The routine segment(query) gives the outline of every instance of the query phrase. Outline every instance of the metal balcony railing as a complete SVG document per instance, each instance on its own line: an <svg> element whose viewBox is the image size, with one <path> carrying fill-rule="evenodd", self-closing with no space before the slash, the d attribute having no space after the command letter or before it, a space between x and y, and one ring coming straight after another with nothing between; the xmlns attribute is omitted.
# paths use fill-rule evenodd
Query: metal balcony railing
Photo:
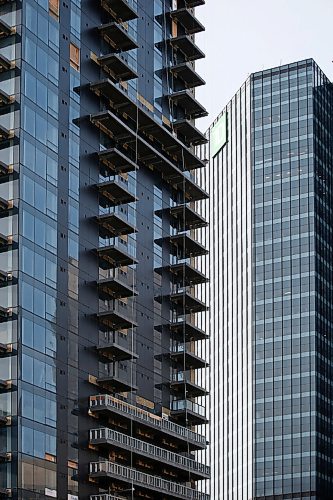
<svg viewBox="0 0 333 500"><path fill-rule="evenodd" d="M110 395L100 395L90 398L90 409L98 409L98 407L109 407L114 409L121 413L133 418L138 421L146 422L150 426L158 428L163 432L170 433L177 436L182 439L196 443L204 447L206 446L206 437L192 431L187 428L163 418L156 416L149 412L124 402Z"/></svg>
<svg viewBox="0 0 333 500"><path fill-rule="evenodd" d="M173 466L179 466L190 472L194 472L200 474L200 475L209 477L210 469L207 465L197 462L194 460L181 455L137 439L107 428L101 428L99 429L94 429L90 431L90 439L94 445L96 441L109 441L113 443L118 443L122 446L149 457L160 462L170 464Z"/></svg>
<svg viewBox="0 0 333 500"><path fill-rule="evenodd" d="M113 477L117 477L123 481L125 480L132 484L136 484L144 488L161 492L173 498L197 500L209 500L209 495L177 483L166 480L159 477L150 475L131 468L119 465L108 461L98 462L90 463L90 474L96 476L109 475Z"/></svg>
<svg viewBox="0 0 333 500"><path fill-rule="evenodd" d="M102 494L100 495L92 495L90 496L90 500L124 500L124 497L120 497L112 495L106 494Z"/></svg>

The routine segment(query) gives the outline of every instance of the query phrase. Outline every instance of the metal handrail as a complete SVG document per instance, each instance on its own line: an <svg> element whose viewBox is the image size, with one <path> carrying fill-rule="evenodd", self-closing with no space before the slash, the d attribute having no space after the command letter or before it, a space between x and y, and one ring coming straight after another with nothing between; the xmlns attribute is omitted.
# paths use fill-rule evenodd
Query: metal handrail
<svg viewBox="0 0 333 500"><path fill-rule="evenodd" d="M134 451L137 451L152 456L157 460L179 465L185 468L189 471L200 473L208 476L210 473L210 467L204 464L197 462L194 460L181 455L132 437L126 435L108 428L100 428L96 429L90 430L90 440L109 440L113 442L116 442L130 448Z"/></svg>
<svg viewBox="0 0 333 500"><path fill-rule="evenodd" d="M147 411L124 402L110 395L99 395L90 398L90 408L100 407L104 406L113 408L138 420L146 422L153 426L158 427L163 431L169 432L181 437L185 440L188 440L206 446L206 437L196 433L185 427L170 421L166 418L162 418Z"/></svg>
<svg viewBox="0 0 333 500"><path fill-rule="evenodd" d="M106 461L101 462L96 462L90 463L90 474L97 474L102 473L109 474L113 476L117 476L130 482L133 482L154 489L159 490L165 493L172 494L174 498L197 500L209 500L210 496L206 494L188 487L181 484L169 481L157 476L153 476L128 467Z"/></svg>

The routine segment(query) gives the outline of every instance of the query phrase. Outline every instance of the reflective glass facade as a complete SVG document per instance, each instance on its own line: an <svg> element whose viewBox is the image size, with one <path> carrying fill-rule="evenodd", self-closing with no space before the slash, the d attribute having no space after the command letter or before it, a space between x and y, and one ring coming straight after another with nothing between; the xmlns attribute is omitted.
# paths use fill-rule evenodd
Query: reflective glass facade
<svg viewBox="0 0 333 500"><path fill-rule="evenodd" d="M205 344L205 247L198 242L198 233L203 234L208 223L199 212L208 196L201 186L201 176L194 174L206 166L195 153L195 146L206 142L193 121L207 112L195 98L195 87L205 83L195 70L195 61L204 56L195 42L195 33L205 30L194 13L204 0L111 0L62 2L58 0L0 1L0 497L30 499L47 498L105 500L129 498L171 498L208 500L210 469L206 459L207 440L204 431L208 421L205 409L207 360Z"/></svg>
<svg viewBox="0 0 333 500"><path fill-rule="evenodd" d="M332 86L312 59L300 62L253 74L223 111L228 121L227 142L210 162L209 189L214 220L210 243L214 273L211 289L217 299L213 304L210 324L214 329L212 347L212 391L214 398L211 435L214 484L214 498L257 499L331 499L332 475L330 470L332 459L331 426L331 294L332 272L331 268L332 148L333 143ZM221 453L223 459L219 464L216 459Z"/></svg>

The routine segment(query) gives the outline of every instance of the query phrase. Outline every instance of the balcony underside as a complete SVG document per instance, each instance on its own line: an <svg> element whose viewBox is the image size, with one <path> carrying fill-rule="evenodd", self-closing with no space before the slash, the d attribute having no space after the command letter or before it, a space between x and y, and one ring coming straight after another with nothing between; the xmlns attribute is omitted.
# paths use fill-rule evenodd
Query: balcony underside
<svg viewBox="0 0 333 500"><path fill-rule="evenodd" d="M154 269L160 275L164 269L171 273L173 278L172 281L175 284L180 284L184 286L189 286L194 285L203 284L208 282L208 278L201 272L196 269L191 265L187 263L181 263Z"/></svg>
<svg viewBox="0 0 333 500"><path fill-rule="evenodd" d="M180 8L170 12L170 16L172 20L177 21L177 23L181 24L188 34L193 34L205 31L205 27L202 24L188 8Z"/></svg>
<svg viewBox="0 0 333 500"><path fill-rule="evenodd" d="M181 341L185 341L185 342L205 340L208 339L208 335L204 331L187 320L183 321L171 323L168 327L172 334Z"/></svg>
<svg viewBox="0 0 333 500"><path fill-rule="evenodd" d="M205 81L198 75L191 64L187 62L183 62L185 63L180 63L169 68L170 72L177 78L183 81L186 88L192 88L200 86L205 85Z"/></svg>
<svg viewBox="0 0 333 500"><path fill-rule="evenodd" d="M5 21L1 20L0 21L0 38L4 38L13 34L14 32L14 31Z"/></svg>
<svg viewBox="0 0 333 500"><path fill-rule="evenodd" d="M170 39L170 43L174 50L175 49L180 50L188 61L193 61L204 58L205 55L194 42L190 36L186 35L181 35Z"/></svg>
<svg viewBox="0 0 333 500"><path fill-rule="evenodd" d="M4 127L0 125L0 142L8 141L14 137L14 132L11 130L9 130Z"/></svg>
<svg viewBox="0 0 333 500"><path fill-rule="evenodd" d="M124 313L118 311L114 309L109 310L101 312L96 315L98 319L101 327L103 327L109 330L120 330L129 329L137 326L137 323L129 317Z"/></svg>
<svg viewBox="0 0 333 500"><path fill-rule="evenodd" d="M99 266L105 270L118 268L124 266L128 266L132 265L137 264L138 261L132 256L124 250L114 245L110 245L112 246L102 247L97 250L99 261Z"/></svg>
<svg viewBox="0 0 333 500"><path fill-rule="evenodd" d="M184 111L186 117L189 118L193 118L193 119L207 116L208 114L207 110L197 101L192 93L188 90L182 90L184 91L175 92L167 96L170 101L176 105L181 107Z"/></svg>
<svg viewBox="0 0 333 500"><path fill-rule="evenodd" d="M180 395L192 398L203 397L209 393L202 387L188 379L189 380L177 381L172 381L170 384L170 388L174 395L175 394Z"/></svg>
<svg viewBox="0 0 333 500"><path fill-rule="evenodd" d="M0 161L0 182L6 182L8 179L10 175L14 173L13 166L11 165L5 164L5 163Z"/></svg>
<svg viewBox="0 0 333 500"><path fill-rule="evenodd" d="M110 278L102 279L97 282L98 286L99 296L102 300L108 300L125 298L137 296L137 292L134 290L133 286L129 286L117 278L112 277Z"/></svg>
<svg viewBox="0 0 333 500"><path fill-rule="evenodd" d="M133 20L138 18L138 14L129 4L126 0L101 0L101 4L103 8L104 8L113 15L114 19L125 22L128 21Z"/></svg>
<svg viewBox="0 0 333 500"><path fill-rule="evenodd" d="M175 131L183 138L184 142L188 145L194 145L196 146L204 144L208 142L204 134L197 129L194 124L186 119L180 119L173 122L173 126Z"/></svg>
<svg viewBox="0 0 333 500"><path fill-rule="evenodd" d="M130 223L126 220L121 217L116 213L104 214L106 215L97 216L96 219L99 225L100 231L100 236L103 238L108 238L131 234L137 232L135 226Z"/></svg>
<svg viewBox="0 0 333 500"><path fill-rule="evenodd" d="M111 77L117 81L127 81L133 79L138 78L137 72L133 70L127 62L118 55L114 53L102 56L98 58L98 63L109 73Z"/></svg>
<svg viewBox="0 0 333 500"><path fill-rule="evenodd" d="M172 410L171 413L172 418L173 418L178 422L182 424L197 425L203 425L208 423L208 419L203 415L200 414L193 410L189 409L181 409L179 410Z"/></svg>
<svg viewBox="0 0 333 500"><path fill-rule="evenodd" d="M5 93L4 91L0 90L0 108L2 108L10 105L13 104L15 99L14 96L11 96Z"/></svg>
<svg viewBox="0 0 333 500"><path fill-rule="evenodd" d="M100 356L106 359L108 362L113 361L120 361L133 360L138 358L138 355L131 351L132 350L127 349L118 343L119 342L114 341L104 345L97 347L97 350Z"/></svg>
<svg viewBox="0 0 333 500"><path fill-rule="evenodd" d="M187 258L201 256L208 254L208 250L200 243L187 234L183 233L175 235L164 238L164 239L168 239L172 247L172 249L175 255L178 255L179 258Z"/></svg>
<svg viewBox="0 0 333 500"><path fill-rule="evenodd" d="M115 22L110 22L112 23L105 24L99 27L99 31L110 45L117 51L127 51L132 50L138 48L138 46L134 39L130 36L127 30L120 24Z"/></svg>
<svg viewBox="0 0 333 500"><path fill-rule="evenodd" d="M11 344L4 344L0 343L0 358L8 357L9 356L13 355L15 351L14 352L13 345Z"/></svg>
<svg viewBox="0 0 333 500"><path fill-rule="evenodd" d="M133 384L129 381L115 375L111 375L99 378L97 380L98 385L103 388L112 393L132 392L137 390L137 386Z"/></svg>
<svg viewBox="0 0 333 500"><path fill-rule="evenodd" d="M169 356L171 360L175 365L182 366L185 370L194 369L200 369L205 368L209 366L205 360L194 353L185 348L183 351L171 352Z"/></svg>
<svg viewBox="0 0 333 500"><path fill-rule="evenodd" d="M98 155L101 166L101 174L107 177L109 173L116 174L126 173L134 171L138 169L138 167L132 160L119 150L116 148L110 148L110 149L99 152Z"/></svg>
<svg viewBox="0 0 333 500"><path fill-rule="evenodd" d="M120 182L116 181L108 181L106 182L100 183L96 186L99 192L100 199L100 205L105 208L106 207L116 206L131 203L137 201L137 198L124 187Z"/></svg>
<svg viewBox="0 0 333 500"><path fill-rule="evenodd" d="M178 223L180 228L184 231L206 227L207 227L208 223L202 216L197 213L194 209L187 205L179 205L169 209L170 214L173 218Z"/></svg>
<svg viewBox="0 0 333 500"><path fill-rule="evenodd" d="M184 0L187 7L190 8L194 8L196 7L205 5L205 0Z"/></svg>
<svg viewBox="0 0 333 500"><path fill-rule="evenodd" d="M105 131L115 137L121 135L121 141L125 142L131 138L136 141L138 131L142 139L153 137L157 145L151 144L151 148L159 147L157 146L162 143L166 152L165 154L170 157L170 161L176 160L176 167L182 170L190 170L204 167L205 163L190 149L185 144L172 134L171 128L157 122L152 115L141 107L138 102L134 102L126 93L116 86L109 79L105 79L100 82L92 84L90 88L98 95L102 95L110 101L114 110L123 114L121 118L110 112L102 112L92 116L93 123L104 122ZM112 123L108 130L108 121ZM126 120L123 119L125 114ZM114 119L117 118L118 122Z"/></svg>
<svg viewBox="0 0 333 500"><path fill-rule="evenodd" d="M182 310L184 310L186 314L204 312L208 310L208 307L203 302L186 291L182 292L176 293L170 295L170 301Z"/></svg>
<svg viewBox="0 0 333 500"><path fill-rule="evenodd" d="M0 73L2 73L6 71L8 71L14 67L14 63L13 63L4 56L2 55L0 55Z"/></svg>
<svg viewBox="0 0 333 500"><path fill-rule="evenodd" d="M9 416L0 415L0 427L5 427L11 424L11 417Z"/></svg>
<svg viewBox="0 0 333 500"><path fill-rule="evenodd" d="M14 385L13 387L12 381L5 380L1 380L0 378L0 394L3 393L9 392L13 390L14 390Z"/></svg>

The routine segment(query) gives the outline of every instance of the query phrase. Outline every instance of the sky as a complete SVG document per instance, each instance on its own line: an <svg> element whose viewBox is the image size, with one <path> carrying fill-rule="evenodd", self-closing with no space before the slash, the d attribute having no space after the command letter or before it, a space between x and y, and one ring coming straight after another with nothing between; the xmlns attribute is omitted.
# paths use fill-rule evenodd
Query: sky
<svg viewBox="0 0 333 500"><path fill-rule="evenodd" d="M207 82L206 86L197 88L196 98L205 106L210 116L197 121L197 128L205 131L251 73L258 71L308 58L313 58L329 78L333 80L333 0L206 0L206 5L196 9L196 15L206 27L206 31L197 35L196 42L206 55L205 59L197 62L196 70Z"/></svg>

